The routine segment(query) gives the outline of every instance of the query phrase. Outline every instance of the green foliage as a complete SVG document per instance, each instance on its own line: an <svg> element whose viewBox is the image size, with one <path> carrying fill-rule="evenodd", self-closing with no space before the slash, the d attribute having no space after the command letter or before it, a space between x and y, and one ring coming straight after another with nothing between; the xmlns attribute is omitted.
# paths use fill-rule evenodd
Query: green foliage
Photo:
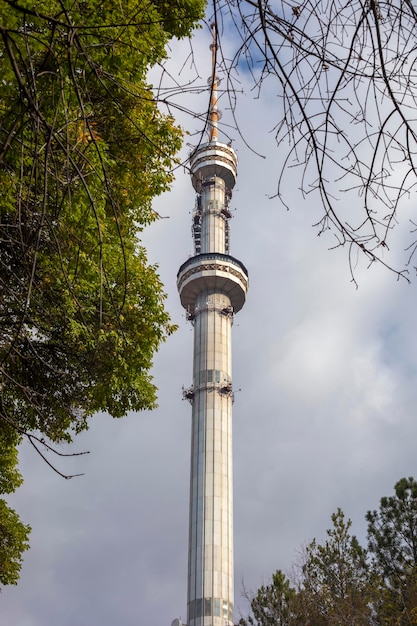
<svg viewBox="0 0 417 626"><path fill-rule="evenodd" d="M352 523L350 519L346 520L343 512L340 508L332 516L333 527L327 530L327 539L324 544L318 544L315 539L306 549L305 561L302 567L303 579L303 595L308 614L314 614L318 623L324 623L334 625L344 624L348 625L363 621L368 612L367 599L369 588L369 572L366 556L366 552L360 545L356 537L349 534Z"/></svg>
<svg viewBox="0 0 417 626"><path fill-rule="evenodd" d="M296 592L283 572L278 570L273 576L271 584L266 586L262 586L254 597L250 599L250 605L252 614L246 619L242 618L239 622L239 626L290 626L296 623L296 618L295 614L296 608Z"/></svg>
<svg viewBox="0 0 417 626"><path fill-rule="evenodd" d="M29 548L28 539L30 531L30 527L22 523L14 510L10 508L4 500L0 498L0 583L4 585L13 584L17 584L21 567L23 552Z"/></svg>
<svg viewBox="0 0 417 626"><path fill-rule="evenodd" d="M381 498L379 511L368 511L366 517L368 524L368 536L369 548L374 558L374 564L381 576L389 583L402 576L403 571L413 571L417 569L417 483L413 477L400 479L394 487L395 495Z"/></svg>
<svg viewBox="0 0 417 626"><path fill-rule="evenodd" d="M8 425L0 421L0 494L12 493L22 484L23 480L21 475L17 468L18 459L17 446L19 442L19 437L15 430Z"/></svg>
<svg viewBox="0 0 417 626"><path fill-rule="evenodd" d="M2 334L0 341L2 384L1 412L4 419L22 432L38 430L53 440L70 439L70 431L86 428L88 416L102 409L119 418L130 409L154 408L156 396L149 374L153 353L173 329L163 305L164 293L155 268L148 265L144 249L137 242L137 231L155 218L151 205L152 198L169 187L173 159L180 145L180 132L170 117L160 115L145 76L150 66L162 60L169 37L189 34L204 5L200 0L172 3L125 0L121 2L66 2L46 0L42 2L5 2L0 9L1 34L0 69L3 79L0 115L0 185L2 192L0 232L4 254L0 269Z"/></svg>
<svg viewBox="0 0 417 626"><path fill-rule="evenodd" d="M164 307L165 294L155 266L150 265L138 238L141 229L156 218L151 206L153 198L170 187L175 156L181 144L181 132L170 117L161 114L146 78L149 68L165 59L165 47L171 38L188 36L205 9L203 0L179 0L172 2L145 0L6 0L0 4L0 74L3 79L0 100L0 234L2 249L0 264L0 418L8 436L0 434L0 489L10 493L22 480L15 469L17 438L24 436L70 441L74 434L87 427L90 415L103 410L118 418L130 411L156 407L156 390L149 372L155 351L174 328ZM4 542L12 542L9 529L16 524L16 551L24 549L25 532L4 504ZM8 573L4 580L14 582L16 573ZM15 572L19 560L12 559Z"/></svg>
<svg viewBox="0 0 417 626"><path fill-rule="evenodd" d="M381 591L378 612L383 622L388 625L401 624L417 624L417 483L413 477L399 479L394 488L395 495L381 498L379 510L369 511L366 516L368 524L368 538L369 550L373 558L373 571Z"/></svg>
<svg viewBox="0 0 417 626"><path fill-rule="evenodd" d="M163 58L169 37L188 35L203 6L201 2L154 3L135 0L120 2L63 2L47 0L40 2L5 2L0 9L3 45L0 56L0 69L3 78L0 125L1 235L4 255L0 269L2 334L0 341L2 376L2 417L24 431L38 429L52 440L69 439L69 429L80 430L86 426L86 418L98 410L106 410L118 418L129 410L155 407L155 389L148 375L153 353L172 328L163 307L164 294L155 267L148 266L144 249L137 243L137 231L155 218L151 205L152 198L169 187L172 161L180 143L180 133L171 118L160 115L145 79L148 68Z"/></svg>
<svg viewBox="0 0 417 626"><path fill-rule="evenodd" d="M28 539L30 527L21 522L16 512L8 506L4 499L0 499L0 584L17 584L22 561L22 553L29 548ZM22 477L17 468L17 446L19 439L18 435L14 429L0 421L0 494L11 493L22 484Z"/></svg>
<svg viewBox="0 0 417 626"><path fill-rule="evenodd" d="M417 565L416 556L417 482L411 477L402 479L395 484L395 496L381 498L379 511L367 512L368 530L368 549L361 547L355 536L351 535L351 520L346 519L341 509L332 515L332 527L327 530L327 539L321 544L314 540L305 549L298 569L299 575L294 585L279 571L275 574L270 585L262 586L255 596L249 597L251 612L248 617L239 621L240 626L417 626Z"/></svg>

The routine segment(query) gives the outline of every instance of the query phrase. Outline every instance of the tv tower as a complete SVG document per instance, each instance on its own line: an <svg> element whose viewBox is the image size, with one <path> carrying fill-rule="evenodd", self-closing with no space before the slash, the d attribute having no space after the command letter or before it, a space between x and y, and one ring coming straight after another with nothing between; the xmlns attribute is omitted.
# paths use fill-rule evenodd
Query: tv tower
<svg viewBox="0 0 417 626"><path fill-rule="evenodd" d="M244 265L229 253L230 233L229 222L231 215L229 206L237 174L237 155L230 145L218 142L218 119L216 61L217 39L216 27L212 25L213 41L210 47L212 54L211 94L208 142L199 145L189 157L192 183L197 195L192 220L192 230L195 254L181 265L177 277L177 285L182 305L194 327L193 385L184 391L184 397L192 403L192 428L188 568L187 626L234 626L232 448L232 408L233 398L231 356L231 332L234 314L243 307L248 287L248 274Z"/></svg>

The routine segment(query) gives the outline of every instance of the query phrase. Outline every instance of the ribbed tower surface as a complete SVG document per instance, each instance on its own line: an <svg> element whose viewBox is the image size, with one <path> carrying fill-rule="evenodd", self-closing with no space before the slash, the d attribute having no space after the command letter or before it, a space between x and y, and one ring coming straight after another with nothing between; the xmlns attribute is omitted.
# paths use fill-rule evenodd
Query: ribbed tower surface
<svg viewBox="0 0 417 626"><path fill-rule="evenodd" d="M179 269L177 281L181 302L194 326L193 385L183 393L192 405L192 430L189 537L187 626L234 626L232 450L232 407L233 397L231 355L231 332L234 313L241 309L245 301L248 285L248 274L243 264L229 254L230 231L229 226L231 193L236 181L237 169L237 155L230 146L213 140L196 148L191 158L191 178L197 194L192 227L195 255L187 260Z"/></svg>

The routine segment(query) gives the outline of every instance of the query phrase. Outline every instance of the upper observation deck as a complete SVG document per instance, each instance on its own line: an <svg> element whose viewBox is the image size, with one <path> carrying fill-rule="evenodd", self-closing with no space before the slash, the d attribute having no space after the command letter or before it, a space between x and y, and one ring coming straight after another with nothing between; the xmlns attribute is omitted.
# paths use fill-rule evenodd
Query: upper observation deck
<svg viewBox="0 0 417 626"><path fill-rule="evenodd" d="M200 193L202 182L206 179L216 176L223 179L227 189L233 189L236 182L238 161L236 153L233 148L229 145L215 141L202 144L196 148L190 157L190 164L192 183L195 190Z"/></svg>

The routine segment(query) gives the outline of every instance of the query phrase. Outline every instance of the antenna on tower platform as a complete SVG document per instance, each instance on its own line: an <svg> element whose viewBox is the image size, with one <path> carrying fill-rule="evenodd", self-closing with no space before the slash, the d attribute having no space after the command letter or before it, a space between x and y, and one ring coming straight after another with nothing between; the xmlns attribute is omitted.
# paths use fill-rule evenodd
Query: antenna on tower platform
<svg viewBox="0 0 417 626"><path fill-rule="evenodd" d="M217 49L217 31L215 22L211 23L212 37L212 42L210 45L210 49L212 52L212 74L209 83L211 86L211 99L209 121L209 142L215 142L218 140L218 122L221 117L221 113L218 109L217 104L217 87L220 81L216 73Z"/></svg>

